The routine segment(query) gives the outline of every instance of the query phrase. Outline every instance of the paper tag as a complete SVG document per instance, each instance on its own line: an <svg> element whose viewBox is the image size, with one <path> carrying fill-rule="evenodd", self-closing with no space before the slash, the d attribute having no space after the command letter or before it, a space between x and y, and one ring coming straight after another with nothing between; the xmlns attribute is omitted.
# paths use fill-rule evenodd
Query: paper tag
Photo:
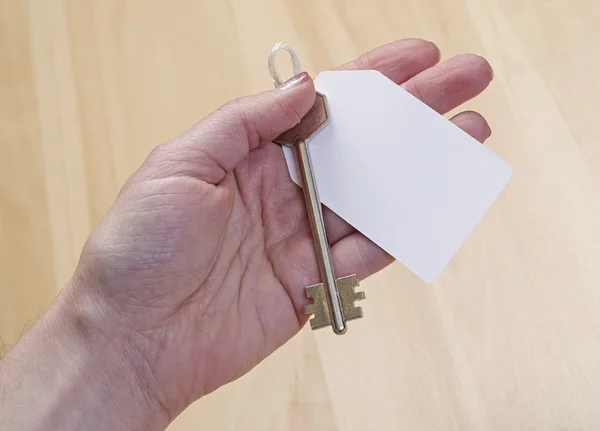
<svg viewBox="0 0 600 431"><path fill-rule="evenodd" d="M331 71L321 73L315 80L316 89L326 95L332 122L309 142L309 147L321 201L328 207L424 280L433 281L447 264L510 179L513 171L507 163L460 129L377 71ZM291 179L300 185L292 148L283 147Z"/></svg>

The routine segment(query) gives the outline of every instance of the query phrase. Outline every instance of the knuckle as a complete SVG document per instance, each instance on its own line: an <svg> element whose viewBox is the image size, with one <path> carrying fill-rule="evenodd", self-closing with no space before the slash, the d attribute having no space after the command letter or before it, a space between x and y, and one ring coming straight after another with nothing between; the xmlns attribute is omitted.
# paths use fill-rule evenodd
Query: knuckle
<svg viewBox="0 0 600 431"><path fill-rule="evenodd" d="M140 171L144 178L163 178L172 175L176 169L176 163L174 163L174 151L173 149L174 145L172 141L168 141L157 146L151 151L144 162Z"/></svg>
<svg viewBox="0 0 600 431"><path fill-rule="evenodd" d="M248 96L238 97L226 103L221 109L224 110L226 114L233 116L236 122L241 126L241 130L245 132L245 138L250 148L252 148L258 145L259 139L258 133L254 122L248 116L249 107L248 104Z"/></svg>
<svg viewBox="0 0 600 431"><path fill-rule="evenodd" d="M279 96L276 101L277 106L281 111L285 118L289 120L289 124L296 124L302 120L302 116L295 104L290 102L290 99L286 99L282 100Z"/></svg>
<svg viewBox="0 0 600 431"><path fill-rule="evenodd" d="M170 148L171 146L170 142L165 142L158 145L153 149L152 149L147 158L147 162L152 163L157 163L168 159L168 156L171 151Z"/></svg>
<svg viewBox="0 0 600 431"><path fill-rule="evenodd" d="M369 51L359 56L355 61L355 63L357 67L357 69L361 70L365 70L372 69L373 67L373 62L371 56L371 51Z"/></svg>
<svg viewBox="0 0 600 431"><path fill-rule="evenodd" d="M418 99L422 101L424 100L423 95L419 86L415 81L411 80L408 81L401 85L407 92L411 94Z"/></svg>

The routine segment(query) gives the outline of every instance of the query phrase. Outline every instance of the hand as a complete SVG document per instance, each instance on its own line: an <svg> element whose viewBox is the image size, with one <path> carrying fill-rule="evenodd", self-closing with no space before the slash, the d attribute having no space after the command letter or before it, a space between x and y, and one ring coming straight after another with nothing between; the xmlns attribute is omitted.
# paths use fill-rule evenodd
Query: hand
<svg viewBox="0 0 600 431"><path fill-rule="evenodd" d="M234 100L204 119L181 136L156 148L123 188L114 206L90 236L72 281L64 296L74 304L94 304L91 322L95 330L110 333L111 344L135 369L152 397L171 419L194 400L245 373L295 334L307 321L302 309L308 302L303 288L320 280L301 190L289 178L281 148L270 141L297 123L313 104L315 92L312 80L303 73L280 89ZM483 91L492 80L492 71L485 59L472 55L459 56L438 65L440 51L431 43L420 40L402 40L371 51L340 69L377 69L440 113L450 111ZM337 275L357 273L362 279L390 264L392 258L327 209L324 215ZM466 111L451 120L482 143L491 133L482 115Z"/></svg>

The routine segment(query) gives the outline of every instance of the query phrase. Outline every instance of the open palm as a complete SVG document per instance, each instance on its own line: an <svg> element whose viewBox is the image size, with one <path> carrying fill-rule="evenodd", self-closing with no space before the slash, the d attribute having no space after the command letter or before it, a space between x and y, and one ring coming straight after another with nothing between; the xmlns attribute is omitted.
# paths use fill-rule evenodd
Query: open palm
<svg viewBox="0 0 600 431"><path fill-rule="evenodd" d="M197 124L181 136L158 147L128 181L112 209L93 232L84 250L74 280L86 280L92 294L102 297L105 315L110 316L112 337L125 339L128 351L123 352L148 383L149 390L171 418L197 398L243 374L295 334L306 321L302 308L308 303L303 288L320 280L301 190L290 180L281 148L270 141L297 123L312 105L315 95L312 79L301 76L285 90L275 90L232 101ZM440 55L434 44L420 40L403 40L375 49L341 68L377 69L442 114L480 93L493 78L488 62L474 55L461 55L436 66ZM325 209L326 226L337 276L357 273L362 279L392 262L389 256L334 214ZM454 117L452 121L482 142L491 134L485 119L472 111Z"/></svg>

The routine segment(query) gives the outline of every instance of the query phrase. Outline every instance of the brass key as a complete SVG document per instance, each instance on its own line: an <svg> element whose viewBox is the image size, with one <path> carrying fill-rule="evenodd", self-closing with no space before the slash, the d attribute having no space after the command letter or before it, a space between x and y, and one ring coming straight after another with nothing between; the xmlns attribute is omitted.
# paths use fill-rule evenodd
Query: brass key
<svg viewBox="0 0 600 431"><path fill-rule="evenodd" d="M299 167L299 172L302 179L304 195L320 271L322 278L322 283L306 287L308 297L313 299L313 303L305 307L305 314L314 315L310 322L313 330L332 325L335 334L344 334L347 329L346 321L362 317L362 308L354 306L354 301L366 298L364 292L356 292L355 288L360 285L356 274L336 279L325 229L322 211L308 147L309 140L329 124L331 120L329 114L325 95L317 92L314 105L296 126L276 138L273 142L294 148Z"/></svg>

